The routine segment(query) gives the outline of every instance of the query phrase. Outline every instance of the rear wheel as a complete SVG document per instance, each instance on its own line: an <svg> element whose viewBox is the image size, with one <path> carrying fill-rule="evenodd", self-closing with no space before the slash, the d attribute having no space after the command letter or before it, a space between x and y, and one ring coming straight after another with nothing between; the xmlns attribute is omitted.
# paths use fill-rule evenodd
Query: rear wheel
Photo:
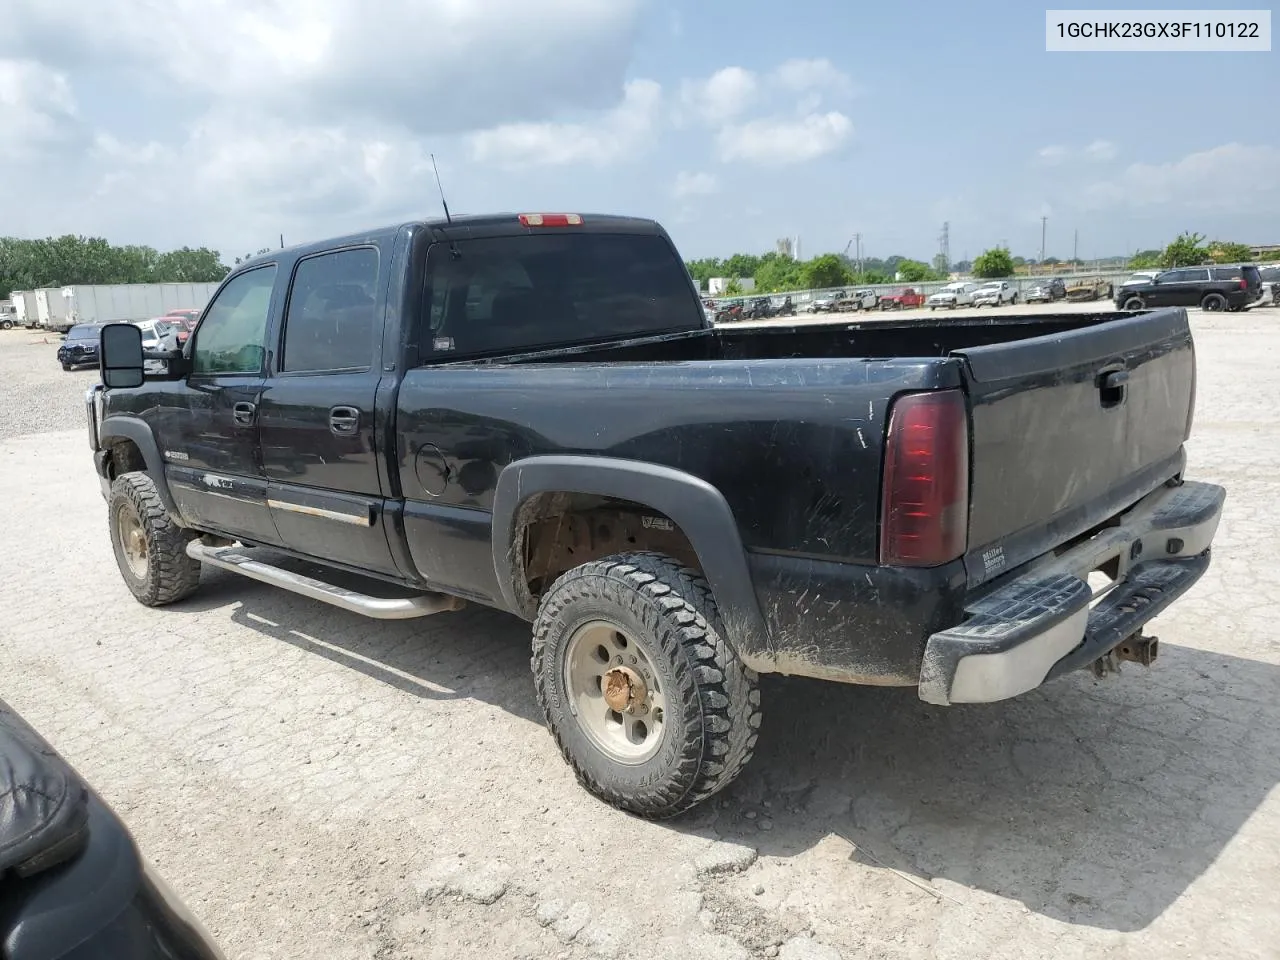
<svg viewBox="0 0 1280 960"><path fill-rule="evenodd" d="M1224 310L1227 306L1227 301L1221 294L1215 293L1208 293L1202 300L1200 304L1202 310L1209 312L1216 312Z"/></svg>
<svg viewBox="0 0 1280 960"><path fill-rule="evenodd" d="M757 675L743 664L729 646L710 589L700 574L663 555L633 552L583 564L560 577L542 599L534 625L532 666L538 700L561 752L587 790L613 806L653 819L681 814L722 789L736 778L753 753L761 717Z"/></svg>
<svg viewBox="0 0 1280 960"><path fill-rule="evenodd" d="M178 601L194 593L199 584L200 564L186 554L186 546L197 535L178 526L169 515L151 477L141 471L119 475L112 483L109 498L109 527L116 560L123 579L137 600L147 606L160 606Z"/></svg>
<svg viewBox="0 0 1280 960"><path fill-rule="evenodd" d="M1137 296L1133 296L1125 299L1123 306L1123 310L1130 311L1141 310L1145 308L1145 304L1141 297Z"/></svg>

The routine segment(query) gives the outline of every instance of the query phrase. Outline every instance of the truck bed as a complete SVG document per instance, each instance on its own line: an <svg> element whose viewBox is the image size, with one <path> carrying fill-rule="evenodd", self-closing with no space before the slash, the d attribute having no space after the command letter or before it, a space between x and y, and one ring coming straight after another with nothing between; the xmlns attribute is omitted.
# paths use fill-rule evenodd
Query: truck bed
<svg viewBox="0 0 1280 960"><path fill-rule="evenodd" d="M1141 314L1084 314L718 329L410 370L401 388L397 431L403 448L414 448L419 425L447 416L459 429L503 439L475 447L475 458L509 460L546 453L588 453L627 457L685 470L722 489L741 525L747 548L875 564L881 451L891 401L905 391L963 387L970 409L971 487L967 573L974 586L1087 530L1179 472L1193 388L1193 354L1185 310ZM1097 379L1104 368L1125 369L1120 402L1108 404ZM491 485L478 482L457 507L490 508ZM752 474L741 473L744 450L751 450ZM524 372L531 363L543 368L535 378Z"/></svg>

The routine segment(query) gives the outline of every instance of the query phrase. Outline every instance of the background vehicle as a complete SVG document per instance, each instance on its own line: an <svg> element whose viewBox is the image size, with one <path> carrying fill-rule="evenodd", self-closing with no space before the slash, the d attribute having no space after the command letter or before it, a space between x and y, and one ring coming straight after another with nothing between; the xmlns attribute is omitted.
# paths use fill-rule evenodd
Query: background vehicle
<svg viewBox="0 0 1280 960"><path fill-rule="evenodd" d="M1126 284L1114 293L1114 302L1120 309L1129 310L1169 306L1198 307L1207 311L1240 310L1254 302L1259 295L1261 280L1258 268L1250 265L1238 266L1206 266L1177 268L1163 272L1146 283Z"/></svg>
<svg viewBox="0 0 1280 960"><path fill-rule="evenodd" d="M215 296L184 351L170 356L165 377L144 377L140 330L125 324L103 329L103 389L86 396L94 466L103 486L114 554L125 586L146 606L172 604L196 592L205 563L376 618L424 617L476 601L532 620L534 688L550 731L584 786L608 802L653 818L688 810L731 782L751 756L761 720L758 673L777 672L854 683L913 686L928 703L988 702L1016 696L1068 671L1126 654L1149 662L1155 651L1140 629L1203 574L1225 494L1220 487L1183 481L1196 361L1186 311L1024 316L708 327L682 259L656 222L621 217L540 214L412 223L268 254L237 267ZM1086 579L1092 570L1111 571L1111 590L1095 597Z"/></svg>
<svg viewBox="0 0 1280 960"><path fill-rule="evenodd" d="M999 280L986 282L972 293L972 303L975 307L982 306L1001 306L1005 304L1017 304L1018 294L1016 288L1008 281Z"/></svg>
<svg viewBox="0 0 1280 960"><path fill-rule="evenodd" d="M0 701L0 870L0 945L6 958L74 958L78 960L221 960L222 955L203 929L141 855L124 823L41 736L4 702Z"/></svg>
<svg viewBox="0 0 1280 960"><path fill-rule="evenodd" d="M809 302L805 309L808 313L831 312L835 311L837 303L846 298L846 293L843 289L834 292L823 294Z"/></svg>
<svg viewBox="0 0 1280 960"><path fill-rule="evenodd" d="M738 321L744 319L745 306L743 300L729 300L720 302L716 310L714 321L720 323Z"/></svg>
<svg viewBox="0 0 1280 960"><path fill-rule="evenodd" d="M1066 297L1067 293L1066 286L1063 280L1059 278L1054 278L1049 280L1039 281L1026 292L1025 299L1027 303L1040 302L1052 302Z"/></svg>
<svg viewBox="0 0 1280 960"><path fill-rule="evenodd" d="M73 325L57 348L56 356L64 371L69 371L78 366L98 363L101 330L103 326L96 324Z"/></svg>
<svg viewBox="0 0 1280 960"><path fill-rule="evenodd" d="M972 302L972 295L978 288L979 284L967 281L958 281L949 284L939 291L930 296L926 301L926 305L932 310L942 307L953 309L958 306L970 306Z"/></svg>
<svg viewBox="0 0 1280 960"><path fill-rule="evenodd" d="M1091 279L1073 279L1071 283L1067 288L1067 301L1072 302L1088 302L1100 299L1110 299L1113 294L1113 285L1108 281L1095 278Z"/></svg>
<svg viewBox="0 0 1280 960"><path fill-rule="evenodd" d="M15 324L15 309L10 300L0 300L0 329L10 330Z"/></svg>
<svg viewBox="0 0 1280 960"><path fill-rule="evenodd" d="M860 289L838 301L835 308L838 312L856 312L862 310L873 310L879 306L879 295L872 289Z"/></svg>
<svg viewBox="0 0 1280 960"><path fill-rule="evenodd" d="M1260 282L1259 296L1255 303L1257 305L1280 305L1280 265L1274 266L1259 267Z"/></svg>
<svg viewBox="0 0 1280 960"><path fill-rule="evenodd" d="M889 310L920 307L924 304L925 298L923 294L918 292L913 288L909 287L880 297L879 302L879 310Z"/></svg>

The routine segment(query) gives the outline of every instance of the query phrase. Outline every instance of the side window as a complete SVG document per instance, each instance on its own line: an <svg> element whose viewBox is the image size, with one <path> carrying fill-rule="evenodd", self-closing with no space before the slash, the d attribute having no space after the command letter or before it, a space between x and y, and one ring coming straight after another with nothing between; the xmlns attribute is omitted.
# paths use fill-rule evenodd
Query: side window
<svg viewBox="0 0 1280 960"><path fill-rule="evenodd" d="M286 313L280 370L287 372L304 372L369 369L374 358L375 310L379 262L377 249L365 247L317 255L301 261L296 268Z"/></svg>
<svg viewBox="0 0 1280 960"><path fill-rule="evenodd" d="M1212 269L1213 279L1219 281L1239 280L1244 278L1243 270L1239 267L1218 267Z"/></svg>
<svg viewBox="0 0 1280 960"><path fill-rule="evenodd" d="M251 374L260 372L264 360L266 332L272 294L277 270L274 264L250 270L234 278L223 287L207 310L196 334L192 354L193 374Z"/></svg>

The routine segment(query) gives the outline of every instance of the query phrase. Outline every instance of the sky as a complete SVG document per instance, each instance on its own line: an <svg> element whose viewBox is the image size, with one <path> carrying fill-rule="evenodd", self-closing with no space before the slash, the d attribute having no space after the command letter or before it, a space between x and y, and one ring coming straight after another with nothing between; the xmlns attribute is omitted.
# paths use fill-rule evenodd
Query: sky
<svg viewBox="0 0 1280 960"><path fill-rule="evenodd" d="M264 247L316 240L375 225L441 214L429 156L434 152L453 213L544 211L622 213L662 221L686 258L766 251L781 237L800 237L802 257L843 249L860 233L864 256L933 257L945 221L954 261L1006 242L1017 255L1039 257L1043 216L1048 256L1093 258L1161 246L1182 230L1248 243L1280 243L1280 53L1045 53L1045 8L1024 3L928 2L901 5L759 0L395 0L5 0L0 71L0 235L28 237L75 233L158 247L211 246L230 259Z"/></svg>

